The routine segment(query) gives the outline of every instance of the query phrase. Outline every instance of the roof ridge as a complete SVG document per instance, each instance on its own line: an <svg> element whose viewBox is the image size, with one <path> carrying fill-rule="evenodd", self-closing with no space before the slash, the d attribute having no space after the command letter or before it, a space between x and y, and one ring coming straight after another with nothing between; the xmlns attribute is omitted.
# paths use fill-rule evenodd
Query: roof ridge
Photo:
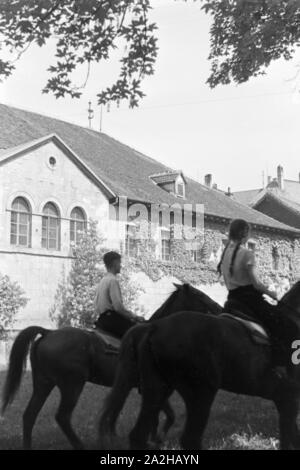
<svg viewBox="0 0 300 470"><path fill-rule="evenodd" d="M172 171L172 169L163 163L156 159L147 155L141 151L125 143L121 142L114 137L104 132L101 132L96 130L79 124L72 121L65 120L53 115L53 116L39 112L33 111L29 109L12 106L6 103L0 102L0 105L4 106L8 108L12 108L18 111L29 113L34 115L41 116L47 119L51 119L62 123L71 125L79 128L89 133L93 133L97 136L107 137L108 139L113 141L120 145L121 145L139 154L143 158L148 160L159 164Z"/></svg>

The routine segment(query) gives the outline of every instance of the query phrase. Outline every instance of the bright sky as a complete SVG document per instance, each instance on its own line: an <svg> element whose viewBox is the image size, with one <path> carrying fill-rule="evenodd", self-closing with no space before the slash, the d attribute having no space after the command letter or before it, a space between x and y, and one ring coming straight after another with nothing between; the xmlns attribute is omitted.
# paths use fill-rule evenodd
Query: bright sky
<svg viewBox="0 0 300 470"><path fill-rule="evenodd" d="M297 180L300 169L300 140L299 136L300 118L300 96L295 78L300 55L291 62L279 61L270 67L265 76L251 79L247 84L221 86L212 91L205 82L209 74L209 30L210 20L200 8L200 2L175 0L153 0L152 19L158 23L159 53L155 75L145 80L144 87L147 96L142 102L139 109L129 109L128 105L122 103L119 109L114 103L109 112L103 108L102 131L174 168L181 169L187 174L203 182L205 174L212 173L214 182L224 189L230 186L233 191L262 186L263 172L275 176L277 164L283 165L285 178ZM100 109L97 105L96 94L117 75L118 67L117 61L93 67L89 82L80 100L63 99L57 100L51 95L43 95L41 91L46 82L48 68L54 50L52 42L46 49L34 48L26 52L18 63L14 75L0 86L0 102L38 112L87 126L87 115L88 101L91 100L95 115L92 128L99 130L100 122ZM76 76L77 84L84 82L84 71L80 70Z"/></svg>

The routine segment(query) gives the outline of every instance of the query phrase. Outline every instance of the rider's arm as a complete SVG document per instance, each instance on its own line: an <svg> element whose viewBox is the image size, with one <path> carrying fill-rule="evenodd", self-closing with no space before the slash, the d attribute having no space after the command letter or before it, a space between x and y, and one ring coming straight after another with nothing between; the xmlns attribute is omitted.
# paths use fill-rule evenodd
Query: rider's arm
<svg viewBox="0 0 300 470"><path fill-rule="evenodd" d="M113 280L110 284L110 296L114 310L124 316L131 319L135 319L135 317L133 313L125 308L123 303L122 296L119 284L117 280Z"/></svg>
<svg viewBox="0 0 300 470"><path fill-rule="evenodd" d="M255 261L255 257L253 252L250 251L246 253L245 265L247 270L253 286L259 291L269 296L275 300L277 300L277 297L276 292L269 290L267 286L260 280Z"/></svg>

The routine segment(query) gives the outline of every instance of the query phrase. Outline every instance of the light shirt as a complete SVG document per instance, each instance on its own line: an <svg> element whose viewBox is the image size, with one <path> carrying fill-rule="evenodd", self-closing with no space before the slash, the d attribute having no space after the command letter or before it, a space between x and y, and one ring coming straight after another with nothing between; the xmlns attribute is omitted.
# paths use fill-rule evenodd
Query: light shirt
<svg viewBox="0 0 300 470"><path fill-rule="evenodd" d="M246 248L241 244L236 254L233 266L233 274L231 277L229 270L232 258L236 245L236 243L231 242L227 248L224 255L221 267L221 271L224 278L225 284L228 290L231 290L241 286L252 285L252 281L248 272L247 267L250 265L255 265L255 257L253 251Z"/></svg>
<svg viewBox="0 0 300 470"><path fill-rule="evenodd" d="M96 293L94 304L96 312L99 314L101 314L108 310L112 310L118 312L124 310L123 302L122 297L120 286L117 277L112 273L109 272L104 275L99 284L97 288Z"/></svg>

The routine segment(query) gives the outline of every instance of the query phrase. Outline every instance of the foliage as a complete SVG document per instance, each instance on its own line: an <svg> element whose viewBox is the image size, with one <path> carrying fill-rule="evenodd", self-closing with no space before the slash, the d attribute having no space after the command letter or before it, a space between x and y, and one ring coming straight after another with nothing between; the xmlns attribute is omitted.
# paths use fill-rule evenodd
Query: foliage
<svg viewBox="0 0 300 470"><path fill-rule="evenodd" d="M154 74L153 66L158 52L154 32L156 28L155 24L149 22L148 15L150 4L150 0L61 0L57 1L45 0L36 1L20 0L2 0L0 7L0 34L2 38L2 45L12 53L17 53L17 59L34 43L42 47L52 38L56 38L56 52L57 62L48 69L51 75L43 91L47 93L52 92L57 98L69 95L74 98L79 98L89 76L91 64L107 60L115 49L123 43L126 49L121 59L121 68L119 76L115 83L110 87L98 94L99 103L105 103L112 101L129 100L131 107L137 106L138 101L144 94L139 87L144 76ZM82 86L76 86L72 81L72 72L83 64L87 65L87 74L85 82ZM15 68L14 61L1 59L0 64L0 77L5 78L9 76Z"/></svg>
<svg viewBox="0 0 300 470"><path fill-rule="evenodd" d="M58 286L54 303L49 312L50 318L56 323L58 327L65 326L91 327L96 319L97 315L94 308L94 301L97 286L106 271L102 261L103 255L107 249L105 249L104 240L99 234L97 230L97 222L90 220L86 230L82 234L80 241L73 251L74 258L72 262L72 267L67 277L64 269L62 273L62 278ZM128 309L136 307L136 300L140 292L140 288L132 283L130 277L134 270L134 266L125 258L120 278L120 282L125 304Z"/></svg>
<svg viewBox="0 0 300 470"><path fill-rule="evenodd" d="M114 50L125 45L120 62L120 72L116 82L97 94L99 103L119 102L123 99L128 100L131 107L137 106L144 93L141 89L142 78L153 74L158 48L155 33L157 26L149 21L150 0L31 0L2 0L0 6L0 33L2 49L16 55L14 59L0 59L0 78L6 78L11 75L15 68L15 63L33 43L41 47L55 37L57 62L49 67L50 76L43 91L47 93L52 92L57 98L67 96L79 98L89 76L92 64L110 59ZM238 84L247 81L250 77L265 73L265 69L275 60L282 57L288 60L292 58L300 40L300 0L198 0L199 4L212 19L210 34L210 50L211 72L207 83L212 87L233 82ZM86 78L83 84L78 86L73 83L72 73L84 64L87 68Z"/></svg>
<svg viewBox="0 0 300 470"><path fill-rule="evenodd" d="M21 307L25 307L28 301L29 300L25 297L25 293L18 283L11 281L7 275L0 275L0 336L3 337L6 329L12 328L16 318L17 313Z"/></svg>
<svg viewBox="0 0 300 470"><path fill-rule="evenodd" d="M281 58L288 60L292 58L300 40L300 0L213 0L205 2L204 8L207 13L211 14L213 21L210 33L211 45L209 58L212 65L211 74L208 80L211 87L221 84L227 84L231 82L240 83L245 82L251 77L266 73L265 69L275 60Z"/></svg>

